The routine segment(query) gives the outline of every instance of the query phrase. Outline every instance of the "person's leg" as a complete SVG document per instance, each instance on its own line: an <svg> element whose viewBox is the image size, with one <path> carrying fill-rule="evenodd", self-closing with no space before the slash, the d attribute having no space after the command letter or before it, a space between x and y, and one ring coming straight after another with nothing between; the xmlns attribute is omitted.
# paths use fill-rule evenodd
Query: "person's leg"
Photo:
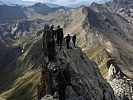
<svg viewBox="0 0 133 100"><path fill-rule="evenodd" d="M74 40L72 40L73 44L74 46Z"/></svg>
<svg viewBox="0 0 133 100"><path fill-rule="evenodd" d="M50 61L54 60L55 56L55 50L54 43L50 42L52 43L48 43L47 47L48 53L48 57L49 61Z"/></svg>
<svg viewBox="0 0 133 100"><path fill-rule="evenodd" d="M56 42L58 45L59 47L59 38L57 36L57 41Z"/></svg>
<svg viewBox="0 0 133 100"><path fill-rule="evenodd" d="M50 43L47 43L47 48L48 60L50 60Z"/></svg>
<svg viewBox="0 0 133 100"><path fill-rule="evenodd" d="M69 44L67 42L67 49L69 49Z"/></svg>
<svg viewBox="0 0 133 100"><path fill-rule="evenodd" d="M52 46L52 51L55 58L56 52L55 45L55 41L53 41L52 44L53 48Z"/></svg>
<svg viewBox="0 0 133 100"><path fill-rule="evenodd" d="M55 60L54 59L52 51L49 51L48 55L49 61Z"/></svg>
<svg viewBox="0 0 133 100"><path fill-rule="evenodd" d="M70 49L70 44L69 46L70 42L68 42L68 49Z"/></svg>
<svg viewBox="0 0 133 100"><path fill-rule="evenodd" d="M69 42L65 43L67 44L67 49L69 49Z"/></svg>
<svg viewBox="0 0 133 100"><path fill-rule="evenodd" d="M75 48L75 46L76 41L75 40L73 42Z"/></svg>
<svg viewBox="0 0 133 100"><path fill-rule="evenodd" d="M60 39L60 51L62 48L62 39Z"/></svg>

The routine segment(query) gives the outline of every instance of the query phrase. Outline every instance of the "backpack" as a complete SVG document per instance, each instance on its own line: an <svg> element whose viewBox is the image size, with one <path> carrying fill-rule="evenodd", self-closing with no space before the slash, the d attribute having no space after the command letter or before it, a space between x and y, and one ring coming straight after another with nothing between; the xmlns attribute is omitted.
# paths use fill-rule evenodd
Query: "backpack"
<svg viewBox="0 0 133 100"><path fill-rule="evenodd" d="M57 37L62 38L63 38L63 29L61 28L59 29L57 29Z"/></svg>
<svg viewBox="0 0 133 100"><path fill-rule="evenodd" d="M46 42L49 43L53 42L52 33L52 31L51 30L47 30L46 33Z"/></svg>

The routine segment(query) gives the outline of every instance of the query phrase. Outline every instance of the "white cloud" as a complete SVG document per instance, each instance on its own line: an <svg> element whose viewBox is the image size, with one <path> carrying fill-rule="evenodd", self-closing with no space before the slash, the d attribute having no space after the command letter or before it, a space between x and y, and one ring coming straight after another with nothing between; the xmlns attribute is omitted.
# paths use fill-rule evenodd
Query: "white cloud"
<svg viewBox="0 0 133 100"><path fill-rule="evenodd" d="M23 0L21 1L25 1L38 2L55 2L57 0Z"/></svg>
<svg viewBox="0 0 133 100"><path fill-rule="evenodd" d="M82 1L89 2L101 2L110 1L108 0L21 0L23 1L27 1L40 2L63 2L61 3L66 2L84 2Z"/></svg>
<svg viewBox="0 0 133 100"><path fill-rule="evenodd" d="M21 1L25 1L38 2L48 2L61 5L76 5L89 4L93 2L100 3L102 3L110 0L23 0Z"/></svg>

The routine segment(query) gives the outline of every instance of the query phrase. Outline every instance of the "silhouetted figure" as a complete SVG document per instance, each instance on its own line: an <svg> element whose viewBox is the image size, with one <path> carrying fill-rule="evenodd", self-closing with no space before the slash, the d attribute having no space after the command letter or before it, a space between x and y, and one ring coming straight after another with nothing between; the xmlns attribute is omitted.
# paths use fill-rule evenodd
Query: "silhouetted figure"
<svg viewBox="0 0 133 100"><path fill-rule="evenodd" d="M52 29L54 29L54 25L52 25L51 24L50 29L52 33L52 38L54 41L54 38L56 35L55 31Z"/></svg>
<svg viewBox="0 0 133 100"><path fill-rule="evenodd" d="M70 49L70 44L69 46L71 37L69 34L64 38L66 39L67 49Z"/></svg>
<svg viewBox="0 0 133 100"><path fill-rule="evenodd" d="M49 29L49 25L45 24L44 26L43 39L42 46L42 50L45 56L47 57L48 55L47 49L46 36L47 30Z"/></svg>
<svg viewBox="0 0 133 100"><path fill-rule="evenodd" d="M55 52L55 42L53 38L53 25L52 28L51 26L49 30L49 27L46 31L45 37L46 39L47 49L48 57L49 61L55 60L54 59L56 53Z"/></svg>
<svg viewBox="0 0 133 100"><path fill-rule="evenodd" d="M60 47L60 51L62 48L62 43L64 35L63 33L63 29L61 28L59 27L61 26L57 26L56 35L57 33L57 43Z"/></svg>
<svg viewBox="0 0 133 100"><path fill-rule="evenodd" d="M76 47L75 42L76 44L76 33L72 38L72 39L74 46L75 47Z"/></svg>

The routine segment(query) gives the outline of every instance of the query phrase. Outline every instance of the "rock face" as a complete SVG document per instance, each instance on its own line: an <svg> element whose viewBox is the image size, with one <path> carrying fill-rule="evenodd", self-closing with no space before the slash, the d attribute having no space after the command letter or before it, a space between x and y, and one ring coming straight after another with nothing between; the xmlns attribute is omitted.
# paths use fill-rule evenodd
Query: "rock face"
<svg viewBox="0 0 133 100"><path fill-rule="evenodd" d="M110 81L109 82L113 89L118 100L132 100L133 98L133 86L132 88L133 84L132 80L125 78L115 78ZM127 98L129 99L126 99Z"/></svg>
<svg viewBox="0 0 133 100"><path fill-rule="evenodd" d="M132 100L133 98L133 80L129 79L126 77L125 76L123 77L120 72L116 73L112 72L115 70L115 66L113 66L112 63L109 69L110 73L109 74L109 81L108 81L113 89L118 100Z"/></svg>
<svg viewBox="0 0 133 100"><path fill-rule="evenodd" d="M57 46L56 51L57 51L56 60L52 62L51 61L48 65L48 69L49 67L50 71L54 71L54 70L59 68L59 67L63 70L65 70L67 68L69 69L70 73L69 73L71 77L71 82L72 86L67 86L66 92L66 96L67 100L116 100L115 95L114 97L113 91L109 84L105 81L101 75L97 65L93 62L89 60L85 53L83 53L81 49L77 47L75 49L74 47L71 49L66 49L65 45L64 47L63 45L63 49L61 52ZM53 77L54 77L54 75L50 75ZM42 99L45 100L47 99ZM68 65L69 63L69 67Z"/></svg>
<svg viewBox="0 0 133 100"><path fill-rule="evenodd" d="M114 74L116 74L116 70L114 66L113 67L112 63L109 69L109 73L108 76L110 77Z"/></svg>
<svg viewBox="0 0 133 100"><path fill-rule="evenodd" d="M133 1L131 0L113 0L113 2L110 2L106 3L107 9L108 7L110 11L113 12L114 12L119 15L123 17L128 21L130 22L128 23L133 23Z"/></svg>

